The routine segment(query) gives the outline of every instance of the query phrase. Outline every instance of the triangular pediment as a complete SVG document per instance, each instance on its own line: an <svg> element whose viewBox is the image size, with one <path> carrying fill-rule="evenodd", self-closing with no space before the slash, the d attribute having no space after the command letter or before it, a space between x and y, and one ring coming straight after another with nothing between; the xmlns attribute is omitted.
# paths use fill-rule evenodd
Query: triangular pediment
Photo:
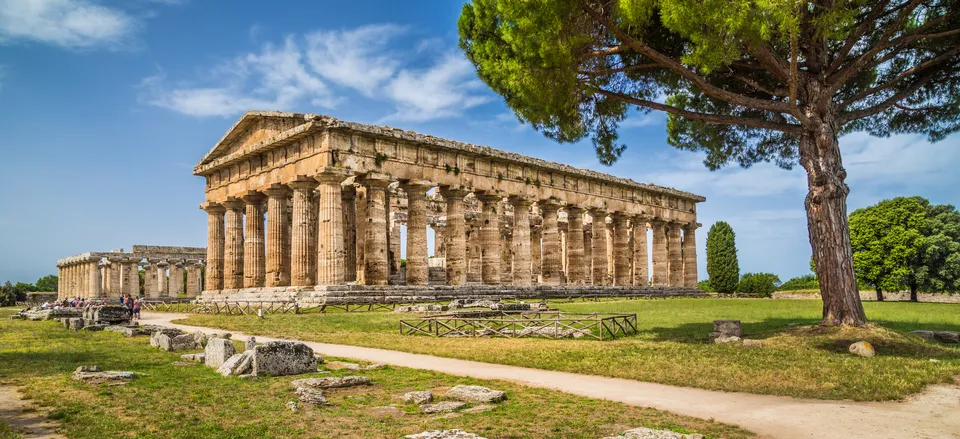
<svg viewBox="0 0 960 439"><path fill-rule="evenodd" d="M201 160L197 166L202 166L216 159L230 154L246 147L303 124L317 116L313 114L267 111L248 111L241 117Z"/></svg>

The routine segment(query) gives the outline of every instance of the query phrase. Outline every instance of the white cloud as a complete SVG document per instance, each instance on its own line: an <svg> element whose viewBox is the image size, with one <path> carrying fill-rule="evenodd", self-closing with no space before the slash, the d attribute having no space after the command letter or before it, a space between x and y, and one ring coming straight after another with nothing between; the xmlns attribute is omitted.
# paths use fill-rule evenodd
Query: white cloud
<svg viewBox="0 0 960 439"><path fill-rule="evenodd" d="M116 48L122 46L136 30L137 24L133 18L118 9L102 6L83 0L0 0L0 42L15 41L32 41L45 43L72 49L90 48L100 46Z"/></svg>
<svg viewBox="0 0 960 439"><path fill-rule="evenodd" d="M872 137L865 133L855 133L840 139L843 163L848 173L848 183L852 185L871 184L881 185L890 184L932 184L950 181L955 181L955 165L960 159L960 138L952 136L940 142L931 144L922 135L898 135L887 138Z"/></svg>
<svg viewBox="0 0 960 439"><path fill-rule="evenodd" d="M715 171L711 171L704 166L702 162L704 155L699 153L677 152L669 158L660 158L664 161L678 163L674 169L656 172L649 176L650 180L658 184L695 192L701 192L708 188L710 192L721 195L758 197L772 196L795 191L806 191L806 178L803 170L796 166L791 172L767 163L760 163L748 169L732 166Z"/></svg>
<svg viewBox="0 0 960 439"><path fill-rule="evenodd" d="M652 111L646 114L637 112L637 113L629 113L626 119L619 123L619 128L626 129L658 125L664 125L666 122L666 113L659 111Z"/></svg>
<svg viewBox="0 0 960 439"><path fill-rule="evenodd" d="M476 78L471 64L458 52L445 52L431 64L425 67L415 64L411 55L424 46L437 46L437 40L429 39L405 50L396 43L406 32L406 27L390 24L381 24L340 31L317 31L302 37L289 36L281 49L268 44L258 53L249 53L212 69L209 81L218 85L202 88L186 82L170 88L162 75L145 79L142 87L145 92L144 102L194 116L231 116L255 108L284 110L307 101L314 107L331 108L344 99L332 86L353 90L372 100L384 101L387 112L383 120L419 122L462 115L463 111L491 101L493 97Z"/></svg>

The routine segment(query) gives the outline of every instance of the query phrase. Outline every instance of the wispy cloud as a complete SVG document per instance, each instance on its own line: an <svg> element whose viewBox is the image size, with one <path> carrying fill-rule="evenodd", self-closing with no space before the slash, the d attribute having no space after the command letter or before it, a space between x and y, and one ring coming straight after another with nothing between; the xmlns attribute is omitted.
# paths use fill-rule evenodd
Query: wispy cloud
<svg viewBox="0 0 960 439"><path fill-rule="evenodd" d="M493 97L477 79L469 62L459 52L439 50L440 56L425 66L414 63L412 54L417 54L425 45L435 47L438 40L428 39L409 47L402 46L401 41L408 31L406 27L393 24L379 24L338 31L326 30L316 31L303 36L288 36L281 49L268 44L259 51L239 56L234 60L212 68L210 77L200 81L169 83L164 75L145 78L143 85L143 102L194 116L231 116L253 108L285 109L308 102L312 106L328 109L343 100L347 91L355 91L368 99L385 102L387 111L381 121L423 121L460 116L464 110L489 102ZM214 86L196 86L196 82L218 84Z"/></svg>
<svg viewBox="0 0 960 439"><path fill-rule="evenodd" d="M139 26L135 19L119 9L103 6L84 0L0 0L0 44L20 41L45 43L70 49L84 49L96 47L121 48L128 43Z"/></svg>

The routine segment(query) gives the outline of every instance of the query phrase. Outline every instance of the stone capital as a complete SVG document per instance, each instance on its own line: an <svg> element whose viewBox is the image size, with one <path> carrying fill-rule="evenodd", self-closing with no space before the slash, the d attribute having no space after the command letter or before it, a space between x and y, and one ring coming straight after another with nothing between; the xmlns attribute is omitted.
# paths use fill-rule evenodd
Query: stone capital
<svg viewBox="0 0 960 439"><path fill-rule="evenodd" d="M224 213L226 209L224 206L218 203L211 202L207 202L200 205L199 208L205 211L209 214L213 214Z"/></svg>
<svg viewBox="0 0 960 439"><path fill-rule="evenodd" d="M341 183L354 174L351 170L345 168L327 167L320 168L318 174L313 177L320 183Z"/></svg>
<svg viewBox="0 0 960 439"><path fill-rule="evenodd" d="M703 225L695 221L692 222L686 223L682 226L684 230L695 230Z"/></svg>
<svg viewBox="0 0 960 439"><path fill-rule="evenodd" d="M236 210L241 210L245 207L246 203L242 200L237 198L231 197L225 200L221 203L226 209L231 210L238 211Z"/></svg>
<svg viewBox="0 0 960 439"><path fill-rule="evenodd" d="M294 190L299 189L312 189L316 188L319 184L315 179L304 176L297 176L297 178L291 182L287 183L287 186Z"/></svg>
<svg viewBox="0 0 960 439"><path fill-rule="evenodd" d="M156 265L158 268L162 268L167 267L171 264L164 260L162 260L157 262L153 265Z"/></svg>
<svg viewBox="0 0 960 439"><path fill-rule="evenodd" d="M261 203L266 200L267 197L261 192L252 190L245 193L241 198L248 204L257 204Z"/></svg>
<svg viewBox="0 0 960 439"><path fill-rule="evenodd" d="M425 193L431 188L436 185L426 180L412 179L404 179L399 181L399 187L408 193L415 192L421 192Z"/></svg>
<svg viewBox="0 0 960 439"><path fill-rule="evenodd" d="M509 196L509 201L513 206L518 207L528 207L532 205L534 201L529 198L522 196L517 195Z"/></svg>
<svg viewBox="0 0 960 439"><path fill-rule="evenodd" d="M274 183L263 191L268 197L284 197L289 195L290 191L289 187L278 183Z"/></svg>
<svg viewBox="0 0 960 439"><path fill-rule="evenodd" d="M440 187L440 194L446 199L462 199L468 194L472 192L468 189L462 186L445 185Z"/></svg>
<svg viewBox="0 0 960 439"><path fill-rule="evenodd" d="M390 175L377 172L368 172L357 177L357 181L367 188L384 189L392 183L393 179Z"/></svg>
<svg viewBox="0 0 960 439"><path fill-rule="evenodd" d="M593 217L595 220L599 218L605 219L609 214L604 208L592 207L588 210L591 217Z"/></svg>
<svg viewBox="0 0 960 439"><path fill-rule="evenodd" d="M567 213L569 215L579 216L583 214L585 210L582 206L573 204L564 207L564 209Z"/></svg>
<svg viewBox="0 0 960 439"><path fill-rule="evenodd" d="M562 203L555 198L551 198L539 201L539 206L542 211L550 211L554 212L558 210L562 207Z"/></svg>
<svg viewBox="0 0 960 439"><path fill-rule="evenodd" d="M475 191L474 193L478 200L485 204L490 203L499 203L503 198L503 196L495 191L485 190L487 191Z"/></svg>

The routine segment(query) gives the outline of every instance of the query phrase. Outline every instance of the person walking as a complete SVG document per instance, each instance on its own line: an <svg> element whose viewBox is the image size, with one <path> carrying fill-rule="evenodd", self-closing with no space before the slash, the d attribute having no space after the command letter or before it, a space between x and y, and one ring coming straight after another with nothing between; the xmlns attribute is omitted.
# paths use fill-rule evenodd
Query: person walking
<svg viewBox="0 0 960 439"><path fill-rule="evenodd" d="M132 309L133 319L135 320L140 320L141 301L139 297L138 298L134 300Z"/></svg>

